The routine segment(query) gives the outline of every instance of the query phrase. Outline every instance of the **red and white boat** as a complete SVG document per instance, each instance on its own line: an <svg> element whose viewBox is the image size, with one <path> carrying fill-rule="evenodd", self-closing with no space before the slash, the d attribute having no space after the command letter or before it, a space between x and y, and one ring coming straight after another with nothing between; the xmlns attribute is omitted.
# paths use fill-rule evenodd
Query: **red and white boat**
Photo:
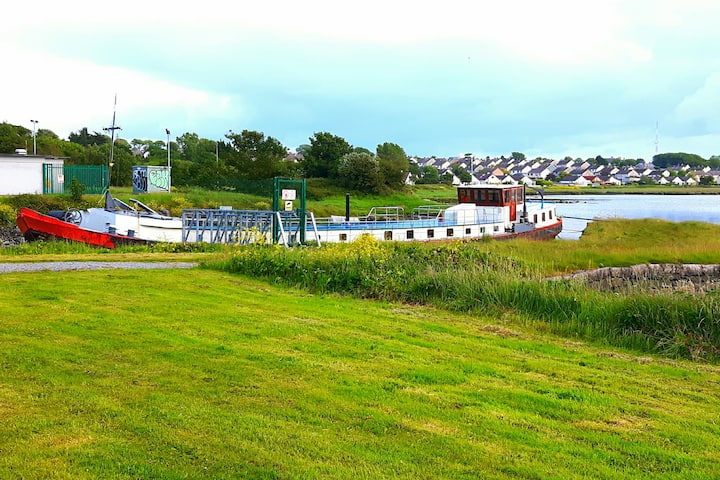
<svg viewBox="0 0 720 480"><path fill-rule="evenodd" d="M46 215L23 207L17 214L17 224L26 239L33 240L42 237L54 237L109 248L127 244L163 242L252 243L278 243L289 245L297 243L302 239L323 243L350 242L365 234L382 241L434 241L527 238L540 240L554 238L562 231L562 219L557 216L554 204L539 200L526 200L524 185L459 185L457 192L458 203L452 207L430 206L417 208L407 216L401 207L374 207L367 216L355 217L348 215L318 219L310 212L301 216L291 212L194 209L184 210L181 218L160 214L137 200L130 200L133 206L112 197L108 192L105 197L105 207L51 212Z"/></svg>

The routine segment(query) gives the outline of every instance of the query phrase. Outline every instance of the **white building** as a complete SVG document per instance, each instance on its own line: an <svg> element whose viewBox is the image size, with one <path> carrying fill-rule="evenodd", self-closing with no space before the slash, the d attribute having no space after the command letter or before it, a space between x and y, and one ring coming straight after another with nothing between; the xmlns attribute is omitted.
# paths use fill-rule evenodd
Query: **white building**
<svg viewBox="0 0 720 480"><path fill-rule="evenodd" d="M56 178L50 172L61 171L65 161L61 158L37 155L15 154L0 154L0 195L37 194L42 194L45 186L49 191L55 185L65 183L61 175ZM51 165L54 167L45 167Z"/></svg>

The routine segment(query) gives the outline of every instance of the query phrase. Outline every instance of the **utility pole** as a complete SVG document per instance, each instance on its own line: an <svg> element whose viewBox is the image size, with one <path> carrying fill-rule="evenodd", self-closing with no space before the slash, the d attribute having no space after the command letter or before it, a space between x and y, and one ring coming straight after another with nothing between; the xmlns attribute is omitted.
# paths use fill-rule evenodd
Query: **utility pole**
<svg viewBox="0 0 720 480"><path fill-rule="evenodd" d="M115 122L116 118L116 108L117 94L115 94L113 113L112 126L110 127L103 128L104 131L109 131L111 135L111 147L109 160L108 167L108 176L107 187L109 190L111 178L111 169L114 164L113 159L114 152L115 130L121 130L122 127L116 126Z"/></svg>

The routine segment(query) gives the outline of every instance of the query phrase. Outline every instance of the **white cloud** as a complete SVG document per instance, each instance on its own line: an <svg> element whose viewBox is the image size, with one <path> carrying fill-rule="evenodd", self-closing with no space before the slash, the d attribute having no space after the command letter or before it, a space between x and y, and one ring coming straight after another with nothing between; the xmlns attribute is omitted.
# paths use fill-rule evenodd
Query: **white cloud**
<svg viewBox="0 0 720 480"><path fill-rule="evenodd" d="M242 109L228 97L215 95L203 91L181 87L170 82L124 68L100 66L88 62L66 59L23 50L8 50L5 60L11 65L29 65L30 67L5 76L0 94L4 117L0 121L21 119L20 123L29 123L30 118L40 119L39 128L49 128L62 137L85 126L92 130L98 130L109 125L112 119L113 97L117 94L117 108L120 118L136 111L161 111L168 108L182 111L188 119L194 117L200 112L212 111L215 116L242 115ZM165 118L165 122L178 120ZM16 92L25 92L19 97Z"/></svg>
<svg viewBox="0 0 720 480"><path fill-rule="evenodd" d="M714 131L720 133L720 90L720 72L715 72L708 76L703 85L694 92L686 97L680 102L675 111L677 116L677 120L683 123L699 123L708 131Z"/></svg>

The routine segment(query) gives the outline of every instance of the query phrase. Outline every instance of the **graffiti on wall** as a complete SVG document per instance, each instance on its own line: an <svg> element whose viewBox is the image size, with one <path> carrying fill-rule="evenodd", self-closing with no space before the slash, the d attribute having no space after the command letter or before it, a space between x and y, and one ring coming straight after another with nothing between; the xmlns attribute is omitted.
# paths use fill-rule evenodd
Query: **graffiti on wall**
<svg viewBox="0 0 720 480"><path fill-rule="evenodd" d="M170 192L171 178L170 171L167 167L161 166L134 166L132 179L133 185L133 193Z"/></svg>

